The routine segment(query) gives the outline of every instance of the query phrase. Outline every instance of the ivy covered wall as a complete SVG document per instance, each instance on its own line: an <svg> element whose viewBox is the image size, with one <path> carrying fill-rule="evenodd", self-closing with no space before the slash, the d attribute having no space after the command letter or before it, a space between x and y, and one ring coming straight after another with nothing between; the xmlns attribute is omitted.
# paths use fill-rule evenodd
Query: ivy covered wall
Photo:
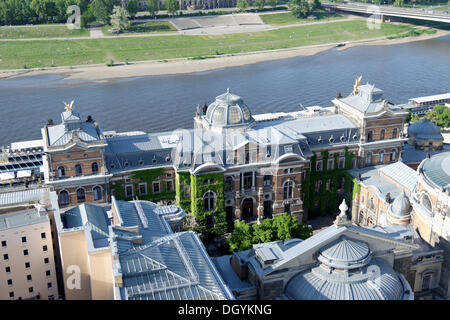
<svg viewBox="0 0 450 320"><path fill-rule="evenodd" d="M141 200L146 200L154 202L162 200L175 200L175 190L169 190L168 187L167 182L160 178L167 174L165 168L155 168L153 169L141 170L133 172L130 176L134 189L134 194ZM123 181L115 181L111 183L111 190L114 190L114 192L116 199L121 200L129 201L133 200L133 197L126 197L125 191L125 187ZM143 182L147 183L147 195L139 195L139 183L143 183ZM160 193L153 193L152 182L158 180L160 181ZM174 187L172 182L172 189Z"/></svg>
<svg viewBox="0 0 450 320"><path fill-rule="evenodd" d="M190 212L191 210L191 198L190 194L186 195L185 194L183 190L183 186L186 185L190 188L191 182L191 174L188 172L178 172L177 175L175 183L176 183L175 192L176 190L176 204L182 208L186 212Z"/></svg>
<svg viewBox="0 0 450 320"><path fill-rule="evenodd" d="M334 153L334 167L330 170L328 170L329 151L321 151L322 159L322 171L316 171L317 156L315 154L311 159L311 169L306 169L306 175L304 180L302 183L303 203L304 209L308 209L308 219L329 214L335 213L338 211L339 201L338 197L345 197L348 205L350 205L350 197L349 195L352 187L353 179L345 170L351 169L352 161L355 156L353 153L349 152L347 146L345 149L345 164L343 169L339 169L339 153ZM338 181L342 178L346 179L343 186L344 193L339 195L337 192ZM320 179L322 182L318 192L315 191L316 184ZM326 184L329 179L331 183L330 190L326 191ZM320 203L319 207L315 207L316 202ZM330 206L327 208L327 203Z"/></svg>

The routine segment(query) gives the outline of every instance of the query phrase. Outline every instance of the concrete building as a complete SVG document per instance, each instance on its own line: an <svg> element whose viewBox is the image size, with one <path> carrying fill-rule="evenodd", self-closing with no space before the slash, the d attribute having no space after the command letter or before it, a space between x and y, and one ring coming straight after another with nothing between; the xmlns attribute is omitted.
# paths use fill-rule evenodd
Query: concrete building
<svg viewBox="0 0 450 320"><path fill-rule="evenodd" d="M412 145L417 149L426 150L443 150L443 143L444 139L439 127L430 121L426 117L420 121L413 123L408 126L408 143Z"/></svg>
<svg viewBox="0 0 450 320"><path fill-rule="evenodd" d="M55 193L45 189L29 190L0 194L0 252L1 256L0 265L0 300L15 299L59 299L58 280L58 268L59 258L57 252L58 248L55 244L55 235L53 222L53 211L59 209L52 206L57 198Z"/></svg>

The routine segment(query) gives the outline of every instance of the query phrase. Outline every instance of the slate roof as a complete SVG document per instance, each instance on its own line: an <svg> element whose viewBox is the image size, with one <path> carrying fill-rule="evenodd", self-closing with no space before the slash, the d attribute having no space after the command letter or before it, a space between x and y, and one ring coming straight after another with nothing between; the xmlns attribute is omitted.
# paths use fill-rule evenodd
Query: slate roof
<svg viewBox="0 0 450 320"><path fill-rule="evenodd" d="M379 112L383 107L383 102L382 97L383 91L375 87L374 85L367 84L359 86L357 94L348 96L340 99L339 100L345 103L363 113L372 113Z"/></svg>
<svg viewBox="0 0 450 320"><path fill-rule="evenodd" d="M68 131L64 124L59 124L47 127L48 137L48 146L60 146L64 145L69 142L72 138L72 131ZM82 141L87 142L99 141L101 139L93 123L82 122L79 129L75 130L78 136Z"/></svg>
<svg viewBox="0 0 450 320"><path fill-rule="evenodd" d="M406 188L409 192L413 191L416 184L417 178L417 172L410 167L406 165L403 162L400 161L384 166L379 169L380 173L381 173Z"/></svg>

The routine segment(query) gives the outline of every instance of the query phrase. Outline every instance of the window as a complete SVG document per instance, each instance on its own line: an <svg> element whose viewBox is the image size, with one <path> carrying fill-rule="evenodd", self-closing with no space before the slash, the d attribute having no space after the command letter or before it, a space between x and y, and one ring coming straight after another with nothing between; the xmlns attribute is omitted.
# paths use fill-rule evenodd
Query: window
<svg viewBox="0 0 450 320"><path fill-rule="evenodd" d="M4 254L3 257L5 261L9 259L9 258L8 254Z"/></svg>
<svg viewBox="0 0 450 320"><path fill-rule="evenodd" d="M264 187L270 187L272 182L272 175L264 175L263 181Z"/></svg>
<svg viewBox="0 0 450 320"><path fill-rule="evenodd" d="M378 163L383 163L384 161L384 151L379 151L378 156Z"/></svg>
<svg viewBox="0 0 450 320"><path fill-rule="evenodd" d="M47 284L48 288L52 288L52 283L50 282Z"/></svg>
<svg viewBox="0 0 450 320"><path fill-rule="evenodd" d="M214 210L215 206L215 194L211 191L207 191L204 195L204 210L205 212Z"/></svg>
<svg viewBox="0 0 450 320"><path fill-rule="evenodd" d="M60 166L60 168L59 166L57 170L58 174L58 177L61 178L65 177L65 170L64 166Z"/></svg>
<svg viewBox="0 0 450 320"><path fill-rule="evenodd" d="M322 171L322 160L318 160L316 163L316 171Z"/></svg>
<svg viewBox="0 0 450 320"><path fill-rule="evenodd" d="M59 193L59 201L61 206L64 206L69 204L69 196L68 192L64 190Z"/></svg>
<svg viewBox="0 0 450 320"><path fill-rule="evenodd" d="M391 162L395 161L396 157L396 150L394 149L392 150L391 151L390 156L390 160Z"/></svg>
<svg viewBox="0 0 450 320"><path fill-rule="evenodd" d="M159 193L160 191L160 182L153 182L153 193Z"/></svg>
<svg viewBox="0 0 450 320"><path fill-rule="evenodd" d="M430 289L431 279L431 275L429 274L427 274L423 276L422 283L422 290L426 290Z"/></svg>
<svg viewBox="0 0 450 320"><path fill-rule="evenodd" d="M344 186L345 182L345 178L343 177L342 177L338 179L337 189L342 189Z"/></svg>
<svg viewBox="0 0 450 320"><path fill-rule="evenodd" d="M372 163L372 153L370 152L369 151L366 155L366 165L371 165Z"/></svg>
<svg viewBox="0 0 450 320"><path fill-rule="evenodd" d="M10 273L11 271L11 270L10 266L6 266L8 267L5 267L5 271L6 273Z"/></svg>
<svg viewBox="0 0 450 320"><path fill-rule="evenodd" d="M7 241L5 240L4 239L1 243L3 248L6 248L7 246Z"/></svg>
<svg viewBox="0 0 450 320"><path fill-rule="evenodd" d="M369 131L367 135L367 141L369 142L373 141L373 132L371 131Z"/></svg>
<svg viewBox="0 0 450 320"><path fill-rule="evenodd" d="M46 233L44 232L42 233L41 234L41 239L46 239Z"/></svg>
<svg viewBox="0 0 450 320"><path fill-rule="evenodd" d="M125 188L126 197L132 197L133 195L133 186L131 185L126 185Z"/></svg>
<svg viewBox="0 0 450 320"><path fill-rule="evenodd" d="M21 238L22 242L22 243L26 243L27 242L27 238L25 236Z"/></svg>
<svg viewBox="0 0 450 320"><path fill-rule="evenodd" d="M94 201L97 201L102 199L102 191L100 186L97 186L93 188L93 195Z"/></svg>
<svg viewBox="0 0 450 320"><path fill-rule="evenodd" d="M329 191L331 190L331 179L328 179L326 183L326 190Z"/></svg>
<svg viewBox="0 0 450 320"><path fill-rule="evenodd" d="M397 128L394 128L393 130L392 137L393 139L397 138L397 130L398 132Z"/></svg>
<svg viewBox="0 0 450 320"><path fill-rule="evenodd" d="M25 262L25 268L28 268L26 269L30 268L30 262Z"/></svg>
<svg viewBox="0 0 450 320"><path fill-rule="evenodd" d="M291 208L290 204L285 204L284 207L284 212L290 214L291 212Z"/></svg>
<svg viewBox="0 0 450 320"><path fill-rule="evenodd" d="M85 202L85 190L83 188L79 188L78 190L77 188L77 202L80 203Z"/></svg>
<svg viewBox="0 0 450 320"><path fill-rule="evenodd" d="M431 212L432 210L432 204L430 198L429 199L428 195L425 194L422 196L421 203L427 210Z"/></svg>
<svg viewBox="0 0 450 320"><path fill-rule="evenodd" d="M12 286L13 284L13 283L12 279L8 279L7 282L8 286Z"/></svg>
<svg viewBox="0 0 450 320"><path fill-rule="evenodd" d="M51 272L50 274L50 270L47 270L46 273L47 278L49 275L50 277Z"/></svg>
<svg viewBox="0 0 450 320"><path fill-rule="evenodd" d="M48 251L48 249L47 245L44 245L43 247L43 251Z"/></svg>
<svg viewBox="0 0 450 320"><path fill-rule="evenodd" d="M91 166L92 172L92 174L97 174L98 172L99 171L97 162L93 162Z"/></svg>
<svg viewBox="0 0 450 320"><path fill-rule="evenodd" d="M385 129L382 129L380 133L380 140L384 140L385 138Z"/></svg>
<svg viewBox="0 0 450 320"><path fill-rule="evenodd" d="M81 176L82 174L82 168L80 164L76 164L75 167L75 175L77 176Z"/></svg>
<svg viewBox="0 0 450 320"><path fill-rule="evenodd" d="M320 192L320 189L322 185L322 181L321 180L317 180L319 181L316 181L315 188L315 192Z"/></svg>
<svg viewBox="0 0 450 320"><path fill-rule="evenodd" d="M253 185L253 172L247 172L243 174L244 189L248 189L252 187Z"/></svg>
<svg viewBox="0 0 450 320"><path fill-rule="evenodd" d="M28 254L28 249L27 249L23 250L23 252L24 256L28 256L29 252Z"/></svg>
<svg viewBox="0 0 450 320"><path fill-rule="evenodd" d="M172 181L168 181L166 182L167 184L167 191L172 191L173 189L173 185Z"/></svg>
<svg viewBox="0 0 450 320"><path fill-rule="evenodd" d="M328 159L327 166L327 170L333 170L334 168L334 159Z"/></svg>
<svg viewBox="0 0 450 320"><path fill-rule="evenodd" d="M143 183L139 184L139 194L142 195L146 195L147 193L147 185L146 183Z"/></svg>
<svg viewBox="0 0 450 320"><path fill-rule="evenodd" d="M48 298L48 300L54 300L54 295L49 295Z"/></svg>
<svg viewBox="0 0 450 320"><path fill-rule="evenodd" d="M288 181L284 184L283 191L283 199L292 199L293 197L293 190L294 186L292 181Z"/></svg>
<svg viewBox="0 0 450 320"><path fill-rule="evenodd" d="M31 294L34 290L33 287L29 287L29 291Z"/></svg>
<svg viewBox="0 0 450 320"><path fill-rule="evenodd" d="M44 263L47 264L49 263L49 258L44 258Z"/></svg>
<svg viewBox="0 0 450 320"><path fill-rule="evenodd" d="M231 176L227 176L225 179L225 187L224 185L225 191L232 191L233 180Z"/></svg>
<svg viewBox="0 0 450 320"><path fill-rule="evenodd" d="M9 292L9 297L12 298L14 297L14 292Z"/></svg>
<svg viewBox="0 0 450 320"><path fill-rule="evenodd" d="M190 186L188 185L183 185L183 193L184 197L190 197Z"/></svg>
<svg viewBox="0 0 450 320"><path fill-rule="evenodd" d="M344 169L345 167L345 158L341 158L339 159L339 163L338 165L339 169Z"/></svg>
<svg viewBox="0 0 450 320"><path fill-rule="evenodd" d="M305 181L306 177L306 171L302 171L301 174L301 180L302 182Z"/></svg>
<svg viewBox="0 0 450 320"><path fill-rule="evenodd" d="M32 276L31 275L27 275L27 281L32 281Z"/></svg>

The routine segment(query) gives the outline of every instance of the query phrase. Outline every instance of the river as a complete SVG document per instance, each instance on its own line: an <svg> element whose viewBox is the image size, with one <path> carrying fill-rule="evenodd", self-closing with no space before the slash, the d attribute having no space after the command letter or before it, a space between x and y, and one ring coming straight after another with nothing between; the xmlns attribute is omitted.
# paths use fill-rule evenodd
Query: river
<svg viewBox="0 0 450 320"><path fill-rule="evenodd" d="M40 128L51 118L56 122L60 122L60 114L64 107L62 102L75 100L74 107L86 118L89 114L98 122L103 130L129 131L134 130L153 132L192 127L196 105L212 102L217 95L226 92L227 88L241 96L254 114L281 111L294 111L299 104L328 106L339 91L345 96L351 92L355 77L362 75L364 84L368 81L384 91L385 98L394 103L406 103L408 98L450 92L450 36L428 40L388 46L359 46L340 51L333 49L308 57L300 57L271 61L192 74L155 76L114 80L104 83L85 83L71 84L54 75L14 78L0 81L0 146L5 146L15 141L40 138Z"/></svg>

